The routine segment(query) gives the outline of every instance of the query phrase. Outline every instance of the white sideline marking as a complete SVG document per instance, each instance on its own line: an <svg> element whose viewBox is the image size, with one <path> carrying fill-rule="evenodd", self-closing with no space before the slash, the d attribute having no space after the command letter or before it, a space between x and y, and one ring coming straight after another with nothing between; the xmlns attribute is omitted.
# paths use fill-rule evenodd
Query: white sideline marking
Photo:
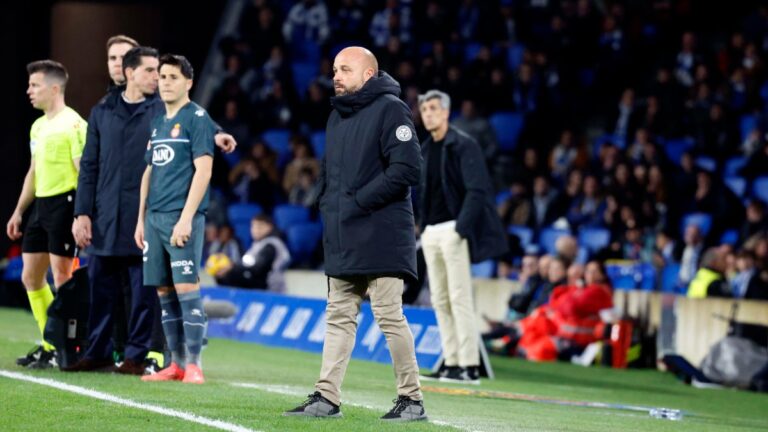
<svg viewBox="0 0 768 432"><path fill-rule="evenodd" d="M248 383L232 382L230 384L236 387L246 388L250 388L278 394L287 395L306 397L306 389L302 390L294 386L280 385L272 385L253 383ZM449 427L468 432L482 432L475 429L462 427L462 426L443 421L429 419L428 422L439 426ZM366 404L345 402L344 405L352 406L377 411L386 411L389 407L375 406Z"/></svg>
<svg viewBox="0 0 768 432"><path fill-rule="evenodd" d="M57 381L52 379L34 377L19 373L2 370L0 370L0 375L7 378L30 382L89 397L129 407L147 411L200 424L222 430L233 432L260 432L242 426L218 420L212 419L186 412L138 402L116 396L106 393Z"/></svg>

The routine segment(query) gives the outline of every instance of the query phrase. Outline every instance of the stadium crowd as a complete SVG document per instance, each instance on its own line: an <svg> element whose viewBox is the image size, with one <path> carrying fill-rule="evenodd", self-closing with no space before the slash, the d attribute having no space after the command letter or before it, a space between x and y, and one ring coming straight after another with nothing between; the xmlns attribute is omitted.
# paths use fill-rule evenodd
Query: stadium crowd
<svg viewBox="0 0 768 432"><path fill-rule="evenodd" d="M768 47L768 6L731 20L730 30L718 32L684 30L697 27L696 10L690 2L493 1L406 1L364 2L355 0L282 2L254 0L244 9L238 31L221 44L220 84L208 109L214 118L243 144L238 154L217 158L213 181L219 205L209 214L213 225L232 225L243 249L251 243L247 218L238 222L241 210L271 214L295 255L293 265L319 266L319 230L293 230L295 226L314 223L314 187L325 142L323 130L332 93L331 60L340 47L355 43L372 47L383 70L390 72L403 86L402 98L411 106L421 139L426 136L418 114L417 96L432 87L448 92L453 102L452 124L474 136L483 147L497 192L498 213L509 228L512 255L477 275L515 277L523 254L554 253L554 239L567 233L576 239L574 260L583 265L590 258L646 263L635 268L646 281L625 288L665 289L685 294L687 285L698 276L711 288L710 295L768 298L768 220L766 216L768 149L765 136L768 87L763 61ZM615 288L621 278L607 269ZM313 239L308 247L296 237Z"/></svg>

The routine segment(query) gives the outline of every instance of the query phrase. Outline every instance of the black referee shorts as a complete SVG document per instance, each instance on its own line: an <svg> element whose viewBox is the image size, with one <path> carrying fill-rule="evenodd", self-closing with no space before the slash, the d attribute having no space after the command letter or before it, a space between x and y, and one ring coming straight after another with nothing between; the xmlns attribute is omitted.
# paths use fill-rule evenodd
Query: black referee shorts
<svg viewBox="0 0 768 432"><path fill-rule="evenodd" d="M49 197L36 198L31 209L29 219L25 229L22 241L22 253L41 253L45 252L61 256L74 257L76 245L71 230L73 221L75 190L66 193Z"/></svg>

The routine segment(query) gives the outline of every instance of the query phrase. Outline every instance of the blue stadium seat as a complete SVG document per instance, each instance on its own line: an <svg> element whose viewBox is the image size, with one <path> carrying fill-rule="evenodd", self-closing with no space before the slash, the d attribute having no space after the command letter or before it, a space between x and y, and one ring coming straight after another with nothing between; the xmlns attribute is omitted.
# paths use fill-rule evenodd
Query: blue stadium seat
<svg viewBox="0 0 768 432"><path fill-rule="evenodd" d="M588 249L584 247L580 246L579 246L577 250L577 254L575 260L576 263L582 265L586 265L589 259L590 255L590 253Z"/></svg>
<svg viewBox="0 0 768 432"><path fill-rule="evenodd" d="M741 117L740 122L741 141L744 141L752 130L758 126L757 118L753 115L749 114L746 114Z"/></svg>
<svg viewBox="0 0 768 432"><path fill-rule="evenodd" d="M556 254L555 244L558 238L564 235L569 235L570 231L561 229L551 228L544 228L540 234L539 243L546 253L551 254Z"/></svg>
<svg viewBox="0 0 768 432"><path fill-rule="evenodd" d="M508 226L508 234L514 235L520 239L520 243L524 248L532 244L533 240L534 234L532 229L525 226L513 225Z"/></svg>
<svg viewBox="0 0 768 432"><path fill-rule="evenodd" d="M227 213L229 221L233 228L235 236L238 240L243 248L245 249L249 248L252 242L252 237L250 231L250 222L253 217L262 213L263 211L259 205L250 203L244 203L240 204L232 204L227 209Z"/></svg>
<svg viewBox="0 0 768 432"><path fill-rule="evenodd" d="M746 180L740 177L726 177L724 180L725 185L735 194L739 197L743 197L745 193L746 189Z"/></svg>
<svg viewBox="0 0 768 432"><path fill-rule="evenodd" d="M292 63L293 80L297 95L301 98L305 99L307 90L313 79L319 75L319 64L315 62L307 63Z"/></svg>
<svg viewBox="0 0 768 432"><path fill-rule="evenodd" d="M504 151L512 151L516 146L518 139L523 127L523 123L524 119L522 114L511 112L499 112L490 116L489 121L496 133L500 149Z"/></svg>
<svg viewBox="0 0 768 432"><path fill-rule="evenodd" d="M665 293L685 294L687 290L687 287L680 285L679 280L680 264L674 263L670 263L663 268L661 274L661 291Z"/></svg>
<svg viewBox="0 0 768 432"><path fill-rule="evenodd" d="M606 266L607 275L612 284L613 289L628 290L636 289L638 286L638 280L636 277L635 266L630 264L612 264Z"/></svg>
<svg viewBox="0 0 768 432"><path fill-rule="evenodd" d="M761 87L759 92L764 104L768 104L768 81L766 81L764 85Z"/></svg>
<svg viewBox="0 0 768 432"><path fill-rule="evenodd" d="M250 223L251 219L255 216L260 214L264 211L258 204L250 203L241 203L237 204L228 205L227 211L227 215L230 223L235 224L235 223L244 222Z"/></svg>
<svg viewBox="0 0 768 432"><path fill-rule="evenodd" d="M604 248L609 245L611 236L610 230L603 228L583 228L579 231L578 238L578 243L587 249L590 253L594 253Z"/></svg>
<svg viewBox="0 0 768 432"><path fill-rule="evenodd" d="M655 267L650 263L645 262L636 264L635 269L636 281L639 275L639 283L638 288L645 291L655 291L657 278Z"/></svg>
<svg viewBox="0 0 768 432"><path fill-rule="evenodd" d="M755 179L752 189L752 194L757 198L765 202L768 202L768 176L762 176Z"/></svg>
<svg viewBox="0 0 768 432"><path fill-rule="evenodd" d="M280 155L286 155L290 153L290 131L286 129L269 129L262 133L262 139L266 142L269 147Z"/></svg>
<svg viewBox="0 0 768 432"><path fill-rule="evenodd" d="M231 224L234 232L235 237L238 241L244 251L249 249L253 241L250 228L251 228L250 222L239 222Z"/></svg>
<svg viewBox="0 0 768 432"><path fill-rule="evenodd" d="M23 261L21 256L17 256L9 260L7 265L3 273L3 280L10 282L21 282L21 277L23 265Z"/></svg>
<svg viewBox="0 0 768 432"><path fill-rule="evenodd" d="M691 213L684 216L682 222L681 231L684 232L686 227L690 225L694 225L698 226L702 234L702 235L706 236L709 232L712 226L712 216L706 213Z"/></svg>
<svg viewBox="0 0 768 432"><path fill-rule="evenodd" d="M517 71L521 64L522 64L525 51L525 47L520 44L515 44L507 49L507 65L511 71Z"/></svg>
<svg viewBox="0 0 768 432"><path fill-rule="evenodd" d="M511 192L507 189L505 189L498 193L497 194L495 198L496 205L498 206L500 205L510 197L511 197Z"/></svg>
<svg viewBox="0 0 768 432"><path fill-rule="evenodd" d="M747 158L743 157L734 157L727 160L724 167L724 175L728 177L735 176L739 175L739 170L747 163Z"/></svg>
<svg viewBox="0 0 768 432"><path fill-rule="evenodd" d="M714 158L709 157L705 157L701 156L696 158L694 162L695 166L711 173L715 172L717 167L717 163Z"/></svg>
<svg viewBox="0 0 768 432"><path fill-rule="evenodd" d="M326 136L324 131L314 131L310 136L310 141L316 158L319 160L324 156L325 148L325 140Z"/></svg>
<svg viewBox="0 0 768 432"><path fill-rule="evenodd" d="M477 56L480 51L483 47L483 44L479 43L467 43L464 49L464 59L465 63L469 63L473 61Z"/></svg>
<svg viewBox="0 0 768 432"><path fill-rule="evenodd" d="M662 140L659 140L665 152L671 161L679 165L683 154L693 148L695 144L694 139L687 137L683 138Z"/></svg>
<svg viewBox="0 0 768 432"><path fill-rule="evenodd" d="M301 262L310 258L316 249L322 237L322 224L319 222L309 222L305 223L299 223L289 227L286 234L287 240L287 245L292 256L292 262Z"/></svg>
<svg viewBox="0 0 768 432"><path fill-rule="evenodd" d="M241 157L241 155L239 151L235 151L228 153L224 153L222 152L220 153L223 157L227 164L230 168L234 167L240 161Z"/></svg>
<svg viewBox="0 0 768 432"><path fill-rule="evenodd" d="M472 277L479 278L494 278L496 275L496 262L493 260L486 260L479 263L473 264L472 263L471 270Z"/></svg>
<svg viewBox="0 0 768 432"><path fill-rule="evenodd" d="M736 229L727 229L722 235L720 241L721 244L726 244L734 246L738 243L739 239L739 231Z"/></svg>
<svg viewBox="0 0 768 432"><path fill-rule="evenodd" d="M281 231L285 233L290 226L301 223L305 223L309 221L309 211L307 208L300 206L287 204L289 205L279 205L274 208L273 217L276 227Z"/></svg>

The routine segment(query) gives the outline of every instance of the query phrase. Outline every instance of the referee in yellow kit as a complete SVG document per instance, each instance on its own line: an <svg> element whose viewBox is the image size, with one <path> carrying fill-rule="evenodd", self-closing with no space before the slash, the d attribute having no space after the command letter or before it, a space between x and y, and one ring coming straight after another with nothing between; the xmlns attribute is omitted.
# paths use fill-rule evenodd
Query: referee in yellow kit
<svg viewBox="0 0 768 432"><path fill-rule="evenodd" d="M12 241L21 237L22 214L32 205L22 242L23 262L22 281L27 291L32 311L42 335L47 319L47 310L53 299L52 292L46 281L46 275L49 264L52 270L55 286L59 286L71 278L76 245L71 232L74 208L75 189L77 184L80 157L84 148L87 124L76 111L66 105L64 97L68 74L63 64L50 60L40 60L28 64L29 83L27 94L33 107L45 113L32 124L30 135L31 161L16 208L7 224L7 234ZM18 365L41 370L55 365L54 347L43 340L42 344L17 360Z"/></svg>

